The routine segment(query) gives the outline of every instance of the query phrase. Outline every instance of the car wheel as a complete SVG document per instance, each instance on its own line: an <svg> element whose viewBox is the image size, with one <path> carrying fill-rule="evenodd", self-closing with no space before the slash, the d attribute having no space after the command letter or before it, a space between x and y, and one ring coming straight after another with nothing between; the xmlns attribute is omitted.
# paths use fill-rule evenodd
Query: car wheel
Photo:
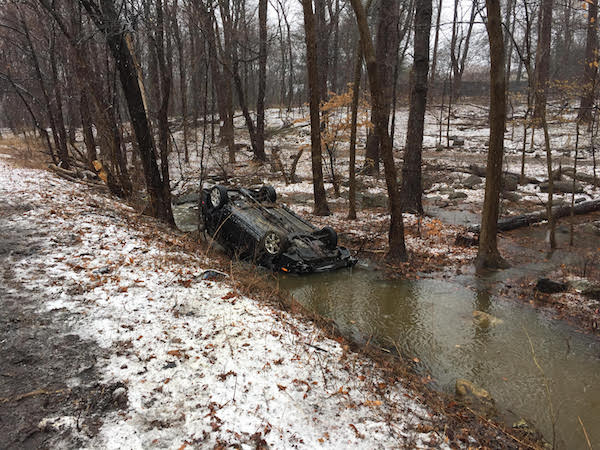
<svg viewBox="0 0 600 450"><path fill-rule="evenodd" d="M277 256L281 254L285 249L287 241L284 235L276 231L272 230L266 233L263 237L260 244L260 249L265 253L270 256Z"/></svg>
<svg viewBox="0 0 600 450"><path fill-rule="evenodd" d="M324 237L325 242L328 248L333 249L337 247L338 239L338 237L336 231L332 228L328 226L325 227L321 229L321 233Z"/></svg>
<svg viewBox="0 0 600 450"><path fill-rule="evenodd" d="M228 195L227 190L224 186L216 185L211 189L209 199L210 206L215 209L220 208L227 203L228 199Z"/></svg>
<svg viewBox="0 0 600 450"><path fill-rule="evenodd" d="M265 185L260 188L258 193L259 201L263 202L266 201L271 202L275 202L277 198L276 192L273 186L269 185Z"/></svg>

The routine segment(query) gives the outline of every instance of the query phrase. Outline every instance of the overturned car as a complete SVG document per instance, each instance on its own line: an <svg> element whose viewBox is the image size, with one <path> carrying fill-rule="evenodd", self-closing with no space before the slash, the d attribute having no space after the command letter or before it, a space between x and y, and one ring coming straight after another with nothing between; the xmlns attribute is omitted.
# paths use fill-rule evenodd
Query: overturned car
<svg viewBox="0 0 600 450"><path fill-rule="evenodd" d="M352 267L357 261L346 248L337 245L337 234L331 227L317 228L294 213L286 207L276 203L276 193L274 187L266 185L258 189L240 188L229 188L219 185L203 189L201 198L204 223L204 230L227 250L241 259L246 259L277 271L300 273L323 272L345 267Z"/></svg>

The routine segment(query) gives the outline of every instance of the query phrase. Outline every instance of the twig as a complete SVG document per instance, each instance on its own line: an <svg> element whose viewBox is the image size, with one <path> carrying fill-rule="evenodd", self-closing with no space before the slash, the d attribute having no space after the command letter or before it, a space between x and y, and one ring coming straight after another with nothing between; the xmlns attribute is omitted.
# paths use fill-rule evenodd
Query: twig
<svg viewBox="0 0 600 450"><path fill-rule="evenodd" d="M30 392L18 395L12 398L8 397L4 398L0 398L0 404L7 403L12 401L17 402L23 400L23 399L40 395L50 395L57 394L61 393L65 391L65 389L61 389L53 391L47 391L43 389L38 389Z"/></svg>
<svg viewBox="0 0 600 450"><path fill-rule="evenodd" d="M524 446L535 450L536 448L535 446L527 443L519 439L504 429L498 426L488 419L482 416L478 413L469 407L465 405L465 408L480 419L499 431L503 433L518 443Z"/></svg>
<svg viewBox="0 0 600 450"><path fill-rule="evenodd" d="M582 428L584 435L585 436L587 445L590 450L592 450L592 446L588 435L584 425L580 417L581 416L578 416L578 420Z"/></svg>
<svg viewBox="0 0 600 450"><path fill-rule="evenodd" d="M524 330L530 345L532 356L534 363L541 374L544 381L544 385L546 392L547 399L549 408L549 412L552 425L553 437L553 449L556 441L556 417L554 411L548 380L542 368L537 359L532 341L526 329L523 327Z"/></svg>
<svg viewBox="0 0 600 450"><path fill-rule="evenodd" d="M317 350L322 352L326 352L327 354L327 350L326 350L315 345L309 343L305 343L305 345L309 346Z"/></svg>

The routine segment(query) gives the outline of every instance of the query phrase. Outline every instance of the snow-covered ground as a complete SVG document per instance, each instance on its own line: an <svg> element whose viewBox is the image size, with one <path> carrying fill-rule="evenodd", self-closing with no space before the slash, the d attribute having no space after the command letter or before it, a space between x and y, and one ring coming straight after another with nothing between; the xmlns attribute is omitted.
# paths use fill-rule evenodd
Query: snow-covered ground
<svg viewBox="0 0 600 450"><path fill-rule="evenodd" d="M203 280L201 274L212 265L209 256L184 251L183 237L140 217L133 209L89 189L58 178L45 171L12 167L8 158L0 159L0 204L5 212L0 220L10 221L13 228L38 231L37 250L24 257L7 256L16 283L36 289L46 300L41 307L44 311L67 310L72 332L106 349L110 357L96 361L104 383L122 382L126 387L128 408L107 414L97 435L79 427L77 417L47 418L49 422L68 428L81 446L88 448L171 448L227 446L254 448L263 442L274 448L355 448L447 447L443 438L430 428L432 413L399 383L391 382L368 360L322 334L316 326L242 295L225 282ZM75 377L65 382L75 388L82 381Z"/></svg>

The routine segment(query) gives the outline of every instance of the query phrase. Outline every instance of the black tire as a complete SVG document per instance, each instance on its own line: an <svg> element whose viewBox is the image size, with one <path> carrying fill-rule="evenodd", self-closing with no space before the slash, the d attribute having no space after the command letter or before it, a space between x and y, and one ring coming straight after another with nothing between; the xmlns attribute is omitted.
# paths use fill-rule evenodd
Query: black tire
<svg viewBox="0 0 600 450"><path fill-rule="evenodd" d="M338 237L336 231L332 228L328 226L322 228L320 233L324 238L327 248L333 249L337 247L338 239Z"/></svg>
<svg viewBox="0 0 600 450"><path fill-rule="evenodd" d="M216 185L210 191L208 200L210 207L214 209L218 209L222 207L227 203L228 199L228 192L226 187L220 185Z"/></svg>
<svg viewBox="0 0 600 450"><path fill-rule="evenodd" d="M262 255L272 257L278 256L286 250L287 246L287 240L285 236L281 233L275 230L267 231L259 243L258 250L259 248L259 254Z"/></svg>
<svg viewBox="0 0 600 450"><path fill-rule="evenodd" d="M275 202L277 198L277 195L275 190L273 186L269 185L265 185L260 188L258 193L259 201L264 202L266 201L271 202Z"/></svg>

